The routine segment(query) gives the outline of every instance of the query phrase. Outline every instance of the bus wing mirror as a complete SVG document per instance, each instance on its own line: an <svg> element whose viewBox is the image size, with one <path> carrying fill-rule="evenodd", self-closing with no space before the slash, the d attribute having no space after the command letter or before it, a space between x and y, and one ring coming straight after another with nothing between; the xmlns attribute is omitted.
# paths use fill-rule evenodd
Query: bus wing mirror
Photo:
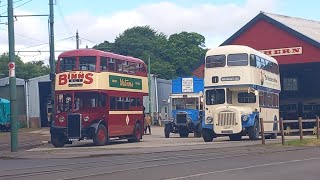
<svg viewBox="0 0 320 180"><path fill-rule="evenodd" d="M257 97L259 94L259 93L256 89L254 92Z"/></svg>

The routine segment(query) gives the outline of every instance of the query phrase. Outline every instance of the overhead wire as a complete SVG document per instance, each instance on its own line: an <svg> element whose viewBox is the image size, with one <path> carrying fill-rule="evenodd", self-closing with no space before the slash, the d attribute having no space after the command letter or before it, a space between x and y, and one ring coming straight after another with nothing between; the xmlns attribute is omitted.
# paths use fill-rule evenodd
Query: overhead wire
<svg viewBox="0 0 320 180"><path fill-rule="evenodd" d="M18 1L14 1L13 3L16 3L22 1L24 0L16 0ZM0 5L0 7L4 7L8 5L9 4L3 4L5 5Z"/></svg>
<svg viewBox="0 0 320 180"><path fill-rule="evenodd" d="M64 16L60 5L58 0L57 2L56 0L56 4L58 8L58 11L62 19L63 25L64 23L65 29L69 32L66 32L70 34L68 35L70 35L74 34L72 33L70 28L68 24L67 24Z"/></svg>
<svg viewBox="0 0 320 180"><path fill-rule="evenodd" d="M32 1L34 0L30 0L26 2L24 2L24 3L17 6L12 9L14 9L18 8L22 6L31 2ZM0 13L0 15L7 13L7 11L6 11L2 13Z"/></svg>

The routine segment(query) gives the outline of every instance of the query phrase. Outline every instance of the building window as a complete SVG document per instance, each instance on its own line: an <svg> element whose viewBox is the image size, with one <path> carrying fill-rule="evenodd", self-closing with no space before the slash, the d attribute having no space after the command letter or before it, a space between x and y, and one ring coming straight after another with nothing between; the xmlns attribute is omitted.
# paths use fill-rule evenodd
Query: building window
<svg viewBox="0 0 320 180"><path fill-rule="evenodd" d="M286 91L298 91L298 82L297 78L283 78L283 90Z"/></svg>

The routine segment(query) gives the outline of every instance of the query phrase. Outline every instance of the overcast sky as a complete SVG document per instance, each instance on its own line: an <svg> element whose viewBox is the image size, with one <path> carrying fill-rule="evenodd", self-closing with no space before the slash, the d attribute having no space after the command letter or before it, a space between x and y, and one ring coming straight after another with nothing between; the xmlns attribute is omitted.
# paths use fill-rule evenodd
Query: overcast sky
<svg viewBox="0 0 320 180"><path fill-rule="evenodd" d="M78 29L81 40L81 48L89 47L107 40L113 42L116 36L128 28L135 26L149 25L159 31L168 35L182 31L197 32L205 36L207 48L214 47L219 45L255 16L261 11L315 20L319 21L320 17L320 13L317 13L320 6L320 1L314 0L303 1L295 0L174 0L168 1L152 0L55 0L55 50L62 51L76 48L75 39L75 34ZM15 31L16 51L30 50L33 51L49 51L48 38L48 17L31 17L25 18L19 17L15 22ZM49 14L48 0L14 0L14 14L18 15L27 14ZM7 18L0 17L0 53L8 51ZM17 52L24 61L39 60L43 60L47 63L48 53L42 52L33 53ZM0 15L7 16L7 0L0 0ZM60 54L57 51L56 57Z"/></svg>

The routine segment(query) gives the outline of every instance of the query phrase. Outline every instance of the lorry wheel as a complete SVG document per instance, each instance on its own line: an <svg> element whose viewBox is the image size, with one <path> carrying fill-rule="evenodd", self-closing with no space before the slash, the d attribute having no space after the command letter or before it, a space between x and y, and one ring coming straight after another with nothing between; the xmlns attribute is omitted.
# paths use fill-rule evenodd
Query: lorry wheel
<svg viewBox="0 0 320 180"><path fill-rule="evenodd" d="M187 138L189 134L189 129L187 128L179 128L179 134L181 138Z"/></svg>
<svg viewBox="0 0 320 180"><path fill-rule="evenodd" d="M251 140L257 140L259 137L259 124L258 119L255 119L254 124L254 125L248 128L248 133L250 141Z"/></svg>
<svg viewBox="0 0 320 180"><path fill-rule="evenodd" d="M66 142L66 141L63 135L51 134L51 142L54 147L59 148L64 146Z"/></svg>
<svg viewBox="0 0 320 180"><path fill-rule="evenodd" d="M98 127L98 128L93 138L94 145L98 146L102 146L106 144L108 141L108 133L106 127L102 124L101 123Z"/></svg>
<svg viewBox="0 0 320 180"><path fill-rule="evenodd" d="M203 130L202 128L202 136L205 142L212 142L214 137L213 130L204 128Z"/></svg>
<svg viewBox="0 0 320 180"><path fill-rule="evenodd" d="M132 137L133 138L128 139L128 142L139 142L142 138L142 128L140 124L138 122L135 126L134 131Z"/></svg>
<svg viewBox="0 0 320 180"><path fill-rule="evenodd" d="M165 137L165 138L169 138L171 130L171 126L166 124L164 129Z"/></svg>
<svg viewBox="0 0 320 180"><path fill-rule="evenodd" d="M231 134L230 136L229 134L229 139L232 141L240 141L242 139L242 135L238 134Z"/></svg>

